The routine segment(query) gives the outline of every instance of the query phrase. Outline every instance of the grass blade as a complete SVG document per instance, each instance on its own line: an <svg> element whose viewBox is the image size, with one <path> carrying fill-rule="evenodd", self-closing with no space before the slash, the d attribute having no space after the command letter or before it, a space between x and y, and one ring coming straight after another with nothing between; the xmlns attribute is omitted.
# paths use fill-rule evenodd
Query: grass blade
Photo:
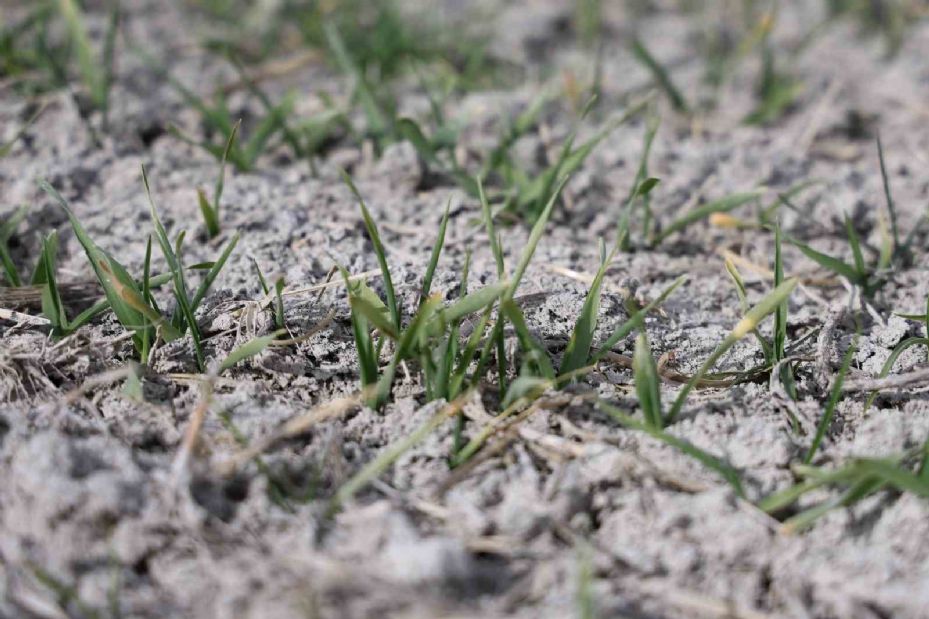
<svg viewBox="0 0 929 619"><path fill-rule="evenodd" d="M106 105L106 84L98 62L93 53L89 37L85 26L82 12L75 0L58 0L59 11L66 25L67 31L73 46L80 74L89 95L98 109L103 110Z"/></svg>
<svg viewBox="0 0 929 619"><path fill-rule="evenodd" d="M900 243L897 215L894 201L892 197L888 173L886 167L884 152L880 136L879 134L876 138L882 182L885 198L890 220L894 246L892 253L895 255L903 249Z"/></svg>
<svg viewBox="0 0 929 619"><path fill-rule="evenodd" d="M643 330L637 338L633 358L633 374L636 392L646 422L650 427L660 430L663 426L663 417L660 394L660 380L656 364L651 352L646 334Z"/></svg>
<svg viewBox="0 0 929 619"><path fill-rule="evenodd" d="M340 170L343 180L359 202L365 226L372 243L382 274L384 282L387 305L393 323L398 330L401 325L401 317L386 256L386 251L382 243L376 226L368 210L364 200L350 177L344 170Z"/></svg>
<svg viewBox="0 0 929 619"><path fill-rule="evenodd" d="M673 234L682 230L694 223L710 216L711 214L729 212L759 198L763 194L762 189L748 192L733 194L708 203L693 209L674 221L657 235L652 245L657 245L661 243Z"/></svg>
<svg viewBox="0 0 929 619"><path fill-rule="evenodd" d="M586 365L589 358L596 328L601 298L602 284L605 275L613 256L612 254L603 258L585 299L585 301L566 348L559 371L562 375L578 369Z"/></svg>
<svg viewBox="0 0 929 619"><path fill-rule="evenodd" d="M635 58L648 69L660 88L668 98L674 110L679 113L687 114L690 109L685 98L674 84L667 71L655 58L639 39L636 38L632 44L632 51Z"/></svg>
<svg viewBox="0 0 929 619"><path fill-rule="evenodd" d="M443 217L440 224L438 234L432 250L430 258L424 278L420 298L420 305L430 296L432 282L444 244L447 226L449 218L451 202L451 198L449 198Z"/></svg>
<svg viewBox="0 0 929 619"><path fill-rule="evenodd" d="M589 361L588 364L595 364L609 351L624 338L642 325L647 315L658 307L679 287L687 280L687 276L683 275L678 278L654 300L640 310L636 312L625 322L617 328L614 332L599 348Z"/></svg>
<svg viewBox="0 0 929 619"><path fill-rule="evenodd" d="M816 434L804 459L804 464L809 464L812 460L822 441L831 423L835 408L842 394L842 385L857 347L857 334L855 340L845 353L842 364L833 384L823 415L817 427Z"/></svg>
<svg viewBox="0 0 929 619"><path fill-rule="evenodd" d="M280 332L276 333L264 336L254 338L232 350L223 360L219 367L219 373L229 369L245 359L258 355L274 342Z"/></svg>
<svg viewBox="0 0 929 619"><path fill-rule="evenodd" d="M786 240L799 249L806 256L823 267L845 278L854 285L865 287L867 283L866 281L855 267L828 255L820 252L797 240L788 237Z"/></svg>
<svg viewBox="0 0 929 619"><path fill-rule="evenodd" d="M635 430L641 431L695 459L703 465L719 474L734 490L739 497L745 496L738 471L726 462L706 452L687 441L679 438L639 420L602 400L597 400L597 407L623 426Z"/></svg>
<svg viewBox="0 0 929 619"><path fill-rule="evenodd" d="M775 321L773 343L773 361L778 364L786 358L786 350L788 315L788 305L786 300L777 307L775 314ZM780 222L775 219L775 255L774 282L775 288L783 283L784 276ZM783 363L779 371L779 378L786 392L791 399L796 400L797 394L793 371L793 369L789 363ZM759 341L764 341L756 328L754 332Z"/></svg>
<svg viewBox="0 0 929 619"><path fill-rule="evenodd" d="M779 305L787 300L799 281L795 277L787 280L773 290L748 312L744 316L731 332L713 352L700 368L691 378L680 392L666 418L666 423L671 423L677 418L690 391L728 350L743 337L754 329L768 315L775 311Z"/></svg>
<svg viewBox="0 0 929 619"><path fill-rule="evenodd" d="M878 377L881 378L888 376L899 356L909 348L918 345L922 345L929 348L929 338L923 337L911 337L899 343L893 350L888 358L883 365ZM864 411L867 412L879 392L873 390L869 395L864 406Z"/></svg>
<svg viewBox="0 0 929 619"><path fill-rule="evenodd" d="M18 287L22 285L20 277L8 249L8 241L20 224L25 218L28 208L24 205L19 208L5 221L0 224L0 263L3 267L3 273L9 284L14 287Z"/></svg>
<svg viewBox="0 0 929 619"><path fill-rule="evenodd" d="M126 328L135 332L137 345L142 344L138 336L145 317L154 325L162 327L165 338L171 340L179 335L169 322L143 298L137 284L121 264L104 251L97 247L63 198L47 181L42 180L40 186L65 212L75 233L86 254L98 280L103 288L109 304L120 323Z"/></svg>

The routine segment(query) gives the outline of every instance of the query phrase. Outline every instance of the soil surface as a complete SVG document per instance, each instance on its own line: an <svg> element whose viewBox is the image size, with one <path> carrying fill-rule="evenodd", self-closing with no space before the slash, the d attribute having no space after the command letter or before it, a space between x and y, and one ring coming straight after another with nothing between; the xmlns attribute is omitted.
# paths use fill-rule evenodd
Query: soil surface
<svg viewBox="0 0 929 619"><path fill-rule="evenodd" d="M317 334L292 346L271 348L220 375L195 453L182 471L175 458L201 396L189 337L158 347L143 378L143 399L131 397L112 373L134 358L132 343L110 313L63 340L52 339L42 327L0 321L0 617L923 617L929 614L929 503L911 494L879 493L849 509L834 509L802 533L789 534L751 502L790 485L820 419L831 383L855 334L852 289L790 246L784 246L786 270L807 280L790 298L788 336L798 364L796 403L764 382L695 391L670 432L730 462L743 476L745 500L711 470L664 443L620 426L588 403L591 390L638 414L630 370L606 362L566 392L552 393L518 427L461 469L448 468L454 423L442 425L330 518L330 498L356 471L430 419L443 404L426 402L415 372L401 373L391 401L381 413L359 406L317 408L357 391L357 361L343 286L284 297L287 326L297 336L332 318ZM120 53L109 131L95 140L69 92L46 94L47 108L0 164L1 214L28 203L28 218L11 240L12 255L25 273L34 263L44 233L60 230L59 282L84 281L93 275L63 213L37 186L44 177L66 197L94 240L134 272L141 272L150 221L139 169L145 163L162 218L170 231L188 229L187 263L212 260L235 230L242 239L198 315L209 361L274 328L271 311L263 307L251 260L295 290L324 283L335 263L361 274L378 268L356 201L339 178L339 167L349 169L381 230L402 304L411 315L445 204L452 201L448 238L433 288L454 297L467 250L472 288L497 280L477 201L446 180L431 176L409 143L392 144L379 155L345 138L326 149L311 166L271 150L251 173L228 168L220 239L204 242L195 190L215 183L217 161L166 131L171 123L199 136L201 120L140 56ZM768 127L742 123L754 106L758 59L753 55L725 86L716 109L693 120L675 114L659 94L660 125L649 172L662 180L651 200L660 223L702 202L763 185L765 205L804 179L822 180L780 212L785 233L851 262L843 220L849 214L871 259L880 243L880 220L886 210L874 134L880 130L901 231L908 235L925 216L929 177L929 26L913 24L899 53L889 60L879 39L863 37L853 22L838 21L790 56L825 2L782 3L773 42L804 87L795 105ZM684 373L693 373L742 316L738 297L724 266L723 251L739 256L751 303L769 291L774 242L769 229L718 227L701 221L657 247L619 253L607 273L598 340L626 319L626 295L648 302L683 273L690 279L646 324L653 351ZM610 242L642 152L645 122L640 116L614 129L571 180L519 289L530 330L559 355L583 303L588 283L567 271L590 275L598 269L598 237ZM452 97L446 113L465 122L460 148L482 152L545 85L590 79L594 56L568 31L574 3L536 0L515 3L445 2L441 15L454 26L480 10L495 55L520 68L507 87ZM683 93L696 98L704 70L692 47L704 23L656 1L648 12L606 6L600 102L580 131L583 138L651 87L651 77L628 49L633 32L667 65ZM885 390L866 412L864 391L842 399L814 464L838 465L855 456L890 456L922 444L929 430L925 387ZM237 78L229 66L198 44L214 28L207 17L179 2L126 0L122 45L144 48L178 79L203 95ZM925 328L893 314L925 312L927 239L916 231L913 267L896 269L864 313L850 377L875 377L897 343ZM301 109L313 110L321 90L343 98L351 85L321 60L264 85L277 96L293 88ZM555 151L576 123L577 112L561 98L517 147L530 167ZM269 446L256 461L235 460L247 444L258 445L287 420L316 415L302 433ZM32 112L25 99L8 90L0 93L3 133L10 137ZM748 337L721 360L719 370L746 370L763 360L756 341ZM499 408L492 384L466 403L471 434ZM395 84L403 111L428 115L428 101L413 79ZM528 225L500 226L507 264L514 264L528 237ZM913 347L900 357L893 372L905 373L925 362L925 348ZM244 116L259 109L240 89L229 100ZM106 26L106 12L88 12L96 42ZM680 384L663 384L664 402L671 402ZM594 616L581 613L585 596L593 599ZM754 223L751 206L732 214ZM614 350L631 356L631 337ZM835 495L822 490L803 505Z"/></svg>

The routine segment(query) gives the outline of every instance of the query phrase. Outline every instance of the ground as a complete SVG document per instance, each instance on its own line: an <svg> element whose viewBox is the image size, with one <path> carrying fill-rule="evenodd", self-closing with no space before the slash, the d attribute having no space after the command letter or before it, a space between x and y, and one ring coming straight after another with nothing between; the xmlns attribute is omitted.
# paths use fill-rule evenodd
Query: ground
<svg viewBox="0 0 929 619"><path fill-rule="evenodd" d="M696 389L667 431L736 468L745 494L669 442L617 421L593 404L599 396L640 419L631 370L607 358L562 391L549 390L462 466L450 468L455 422L440 423L352 495L338 493L364 466L389 453L446 408L442 400L428 401L414 361L404 364L383 411L358 403L358 363L345 288L332 270L337 264L383 291L377 258L355 197L340 178L340 168L350 172L381 233L401 306L412 316L446 203L450 204L448 232L432 289L453 300L468 252L471 289L498 281L477 197L434 169L412 143L336 134L307 162L280 145L270 147L249 171L227 167L219 237L206 239L195 190L213 191L218 161L171 131L207 138L203 119L164 75L205 96L224 84L245 131L262 110L229 63L201 45L232 28L192 1L125 0L107 126L77 85L26 95L10 77L0 91L1 138L11 139L40 106L41 112L0 160L0 219L28 204L26 219L9 238L11 258L24 274L35 264L44 234L59 230L58 283L92 281L93 273L63 211L37 184L43 178L62 193L95 242L135 273L141 273L151 224L139 168L144 163L161 218L172 235L187 228L185 264L213 260L236 231L242 237L197 314L210 367L239 345L276 329L252 266L285 280L284 318L297 343L267 348L217 376L207 399L190 336L157 346L141 375L141 394L128 391L125 368L139 358L125 329L109 311L62 339L23 317L40 311L19 306L0 331L0 617L924 617L929 612L929 502L891 484L794 532L783 521L801 510L842 496L841 487L824 486L784 512L764 512L759 501L794 484L851 345L846 388L812 463L829 471L860 458L890 458L920 447L929 435L925 381L881 391L869 408L863 381L876 377L898 343L925 334L924 322L896 315L926 312L926 164L929 157L929 27L913 19L896 51L849 16L826 20L822 2L782 2L769 38L777 68L799 84L792 103L760 124L744 122L758 105L759 53L749 52L722 85L716 106L703 105L705 64L695 42L723 15L737 22L746 3L710 2L704 14L669 2L603 3L600 43L586 46L577 33L577 2L436 2L446 29L484 29L490 56L505 65L497 82L457 91L444 101L446 117L462 120L456 157L488 152L511 120L548 87L559 92L513 150L532 172L551 160L576 125L579 142L641 100L661 119L647 173L661 180L649 196L656 221L665 227L688 208L760 186L760 199L713 220L702 219L653 247L637 240L613 257L605 276L596 342L629 318L628 300L652 301L682 274L688 279L644 324L654 353L680 374L692 375L744 314L724 260L728 254L743 275L750 306L771 290L775 234L757 220L758 209L806 181L817 181L777 211L784 234L852 264L844 216L857 231L870 264L890 222L875 137L881 136L898 229L912 253L879 274L885 283L869 297L788 243L783 244L785 272L801 278L788 303L787 345L796 367L797 401L767 376L725 388ZM612 129L566 185L516 295L533 335L559 360L599 264L598 238L610 245L642 155L647 113ZM304 54L296 69L261 77L273 100L295 92L294 116L319 113L321 91L348 101L352 81L321 55ZM460 401L472 439L501 409L494 370ZM630 49L634 37L645 43L695 110L682 113ZM510 270L528 242L532 222L503 212L497 227ZM430 104L413 72L390 81L403 114L428 119ZM764 363L758 342L748 336L725 355L716 368L737 373ZM106 2L88 2L85 19L93 46L101 47L107 26ZM913 345L899 357L891 375L920 372L927 348ZM599 61L599 96L587 118L578 122L583 100ZM200 412L206 416L185 461L185 436ZM668 379L660 387L667 406L682 387ZM266 441L291 419L303 424L276 441ZM612 350L631 357L635 338L630 335ZM400 10L416 15L426 3L404 2ZM156 246L153 271L166 270Z"/></svg>

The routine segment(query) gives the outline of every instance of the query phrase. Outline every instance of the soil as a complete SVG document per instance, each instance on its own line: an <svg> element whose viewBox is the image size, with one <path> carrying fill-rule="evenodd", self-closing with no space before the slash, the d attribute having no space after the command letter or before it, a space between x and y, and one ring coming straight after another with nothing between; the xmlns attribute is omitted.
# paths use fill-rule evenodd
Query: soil
<svg viewBox="0 0 929 619"><path fill-rule="evenodd" d="M357 390L357 364L343 287L286 297L287 326L297 335L334 316L327 328L297 345L270 349L223 374L186 474L172 466L200 394L189 338L158 348L143 381L144 400L135 399L106 374L134 359L132 344L108 314L63 341L26 324L0 323L0 617L577 617L587 571L597 617L925 617L929 605L929 503L909 494L881 493L849 509L833 510L802 534L789 535L750 502L794 482L790 468L807 450L833 378L856 331L846 311L852 290L838 282L805 286L790 299L789 336L801 357L796 404L757 383L696 391L669 432L729 461L744 477L747 501L715 474L665 444L617 425L580 397L592 389L632 411L636 406L630 371L605 363L567 394L550 394L511 438L463 469L448 469L453 423L439 427L331 518L326 514L334 492L358 470L434 415L441 403L426 403L421 384L403 374L385 411L346 406L230 473L229 460L285 423ZM880 130L901 229L907 235L926 214L928 148L929 26L914 23L899 54L887 60L880 40L863 37L853 23L840 22L815 37L789 68L805 85L796 105L769 127L743 124L754 103L755 58L726 86L718 108L695 123L664 110L651 161L656 218L664 222L693 204L763 184L767 200L808 178L824 183L796 197L797 210L781 210L786 232L850 261L842 217L848 213L869 249L879 245L884 200L874 136ZM274 328L268 309L243 322L240 312L260 297L251 259L295 289L322 283L337 262L356 274L378 268L355 201L339 178L338 167L349 168L380 227L403 305L413 309L444 205L451 199L452 217L434 288L453 296L468 249L472 288L496 280L495 265L480 222L480 205L452 184L432 180L410 144L394 144L378 157L345 139L319 157L316 170L271 151L250 174L228 170L219 241L187 243L187 262L210 261L235 230L243 237L200 313L208 359L220 359L238 344ZM61 232L60 281L82 281L92 274L63 214L36 185L44 177L67 198L95 241L134 271L141 271L149 220L138 168L145 163L165 226L201 237L195 188L213 186L217 162L167 133L169 123L202 132L198 119L141 59L127 52L120 60L110 131L96 144L69 93L48 94L48 107L0 165L2 214L29 203L28 219L11 241L16 262L30 269L46 232ZM610 267L600 314L602 335L625 320L624 289L648 301L684 273L690 280L646 325L655 355L672 353L678 371L693 372L740 318L739 300L723 265L723 249L770 269L774 240L768 230L719 228L700 222L655 249L621 253ZM529 327L558 352L582 305L587 286L563 270L592 274L598 266L597 237L610 240L641 155L644 123L638 118L615 129L572 179L521 286ZM531 102L543 80L560 84L564 74L589 76L593 56L565 32L573 3L529 0L493 7L491 52L522 68L510 88L466 94L450 103L449 115L467 119L461 146L479 151L495 141L503 122ZM668 66L685 94L697 93L703 71L691 48L701 22L663 5L635 18L619 3L608 3L600 104L583 137L651 81L627 48L633 29ZM920 385L884 392L866 412L863 392L842 399L815 464L839 464L854 456L889 456L923 443L929 430L926 390ZM205 94L236 77L227 65L195 44L213 25L180 2L125 1L125 39L167 63L173 75ZM863 323L850 374L874 377L897 343L925 329L891 312L923 313L927 294L925 235L915 234L913 267L893 271ZM266 86L276 93L295 88L307 109L321 89L344 95L350 86L321 61ZM560 102L518 147L530 162L569 134L577 113ZM821 2L783 3L774 44L788 50L820 16ZM10 136L31 112L24 100L8 90L0 93L3 132ZM744 370L762 360L757 344L748 338L722 360L720 370ZM788 272L828 280L829 276L794 248L785 247ZM501 227L507 262L513 265L528 236L526 225ZM429 109L421 90L400 81L400 107L413 113ZM453 24L489 3L448 1L441 14ZM467 402L476 420L496 410L494 390ZM771 288L767 276L743 269L752 302ZM901 374L925 362L924 351L913 347L894 366ZM96 38L105 26L105 13L89 13ZM669 382L662 393L669 403L679 386ZM255 105L239 92L232 106ZM801 432L793 431L788 412L798 416ZM631 355L631 339L615 349Z"/></svg>

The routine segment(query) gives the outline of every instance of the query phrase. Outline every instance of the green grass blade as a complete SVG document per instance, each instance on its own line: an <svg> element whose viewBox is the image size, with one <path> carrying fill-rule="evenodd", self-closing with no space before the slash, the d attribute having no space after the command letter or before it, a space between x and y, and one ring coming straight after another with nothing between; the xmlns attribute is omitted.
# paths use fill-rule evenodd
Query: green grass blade
<svg viewBox="0 0 929 619"><path fill-rule="evenodd" d="M333 498L328 511L330 515L335 513L361 489L379 476L403 454L426 438L446 421L457 414L466 400L469 394L464 394L445 406L407 436L388 447L362 468L344 484L338 490Z"/></svg>
<svg viewBox="0 0 929 619"><path fill-rule="evenodd" d="M382 243L376 226L368 210L364 200L350 177L345 171L341 170L342 179L357 199L361 210L365 226L374 248L384 282L387 306L393 323L398 330L401 325L401 317L386 256L386 251Z"/></svg>
<svg viewBox="0 0 929 619"><path fill-rule="evenodd" d="M49 319L56 334L65 335L69 330L68 320L57 284L55 275L58 244L57 232L53 231L43 240L43 249L31 282L34 285L42 285L42 311L44 316Z"/></svg>
<svg viewBox="0 0 929 619"><path fill-rule="evenodd" d="M673 82L668 72L655 58L639 39L635 39L632 44L632 51L635 58L650 72L660 88L668 98L672 106L676 112L684 114L688 113L690 108L685 98Z"/></svg>
<svg viewBox="0 0 929 619"><path fill-rule="evenodd" d="M679 277L654 300L638 311L633 314L628 320L618 327L610 337L600 346L595 354L589 360L588 365L596 363L617 344L637 328L641 328L647 315L657 308L679 287L687 280L687 276L685 275Z"/></svg>
<svg viewBox="0 0 929 619"><path fill-rule="evenodd" d="M643 330L637 338L633 358L633 375L636 392L646 423L652 428L659 429L663 428L663 415L660 394L660 380L656 364L651 352L646 334Z"/></svg>
<svg viewBox="0 0 929 619"><path fill-rule="evenodd" d="M786 359L786 351L788 316L788 304L786 299L775 311L775 318L772 359L776 364ZM774 282L775 288L783 283L784 275L780 221L775 219L775 249ZM789 363L783 363L779 371L779 378L786 392L791 399L796 400L797 393L793 369ZM759 332L755 329L756 338L763 343L764 341ZM762 344L763 350L766 345Z"/></svg>
<svg viewBox="0 0 929 619"><path fill-rule="evenodd" d="M563 375L586 366L589 359L597 324L602 290L602 282L613 257L612 253L602 261L588 292L585 301L566 348L559 371Z"/></svg>
<svg viewBox="0 0 929 619"><path fill-rule="evenodd" d="M334 23L329 22L324 25L324 31L328 45L336 61L343 73L351 77L354 82L354 87L368 121L369 129L375 136L385 134L389 129L388 116L377 99L359 67L348 51L342 37Z"/></svg>
<svg viewBox="0 0 929 619"><path fill-rule="evenodd" d="M570 177L565 176L558 184L552 192L547 203L533 227L510 282L510 288L505 295L505 299L512 299L540 241L555 204L560 194Z"/></svg>
<svg viewBox="0 0 929 619"><path fill-rule="evenodd" d="M725 259L725 267L735 285L738 298L740 303L740 307L743 314L749 310L749 306L747 298L745 285L740 273L734 263L728 258ZM774 345L765 338L757 328L752 331L762 349L766 364L773 365L775 361Z"/></svg>
<svg viewBox="0 0 929 619"><path fill-rule="evenodd" d="M462 297L441 311L441 317L445 322L450 323L458 321L470 314L483 310L495 302L509 287L509 281L502 281L484 287Z"/></svg>
<svg viewBox="0 0 929 619"><path fill-rule="evenodd" d="M109 304L120 323L126 328L138 332L145 317L154 324L163 326L166 340L178 336L168 322L144 300L137 284L120 263L96 246L64 199L48 182L43 180L39 185L65 212L77 237L85 252L98 280L103 288Z"/></svg>
<svg viewBox="0 0 929 619"><path fill-rule="evenodd" d="M190 303L192 311L196 311L199 308L200 304L223 268L239 240L240 236L237 232L226 245L218 259L214 261L212 265L199 286Z"/></svg>
<svg viewBox="0 0 929 619"><path fill-rule="evenodd" d="M758 199L762 194L761 190L733 194L711 202L691 210L671 223L657 235L653 244L658 245L672 235L683 230L695 222L705 219L714 213L720 213L729 212L748 203Z"/></svg>
<svg viewBox="0 0 929 619"><path fill-rule="evenodd" d="M871 477L860 477L846 490L837 498L820 504L799 513L785 521L783 525L783 531L790 533L799 532L809 527L818 519L833 509L854 504L884 487L886 483L879 478Z"/></svg>
<svg viewBox="0 0 929 619"><path fill-rule="evenodd" d="M554 380L556 375L547 351L531 334L522 312L513 300L504 300L501 305L501 311L513 326L522 350L523 362L523 367L520 372L520 376L542 378L548 380Z"/></svg>
<svg viewBox="0 0 929 619"><path fill-rule="evenodd" d="M274 342L278 335L278 333L268 335L254 338L232 350L223 360L219 367L219 374L229 369L245 359L258 355Z"/></svg>
<svg viewBox="0 0 929 619"><path fill-rule="evenodd" d="M440 223L438 234L433 246L429 261L423 281L420 297L420 305L430 296L432 283L441 253L444 245L451 204L451 198L449 198L444 214Z"/></svg>
<svg viewBox="0 0 929 619"><path fill-rule="evenodd" d="M356 346L356 352L359 358L359 370L362 387L369 387L377 382L379 370L378 357L369 330L369 324L362 313L352 310L351 315L351 323ZM344 267L340 267L340 271L343 277L350 300L355 296L361 297L362 293L361 282L354 282L350 280L348 272Z"/></svg>
<svg viewBox="0 0 929 619"><path fill-rule="evenodd" d="M198 203L207 233L208 237L213 238L219 234L220 228L219 216L217 211L207 198L204 192L199 188L197 189Z"/></svg>
<svg viewBox="0 0 929 619"><path fill-rule="evenodd" d="M457 395L461 390L464 383L467 371L477 351L491 315L494 306L488 306L475 326L465 345L460 356L457 368L453 373L450 382L449 393ZM481 377L478 370L472 378L478 379Z"/></svg>
<svg viewBox="0 0 929 619"><path fill-rule="evenodd" d="M666 418L666 423L670 424L677 418L689 393L693 388L712 368L722 355L726 352L736 343L753 330L767 316L776 310L779 305L787 300L798 283L797 278L791 278L782 283L767 295L745 315L729 334L685 385L674 402Z"/></svg>
<svg viewBox="0 0 929 619"><path fill-rule="evenodd" d="M893 254L897 254L902 248L900 242L897 215L894 201L892 197L888 173L887 172L882 142L879 134L876 139L883 188L891 225L893 239L894 243Z"/></svg>
<svg viewBox="0 0 929 619"><path fill-rule="evenodd" d="M360 296L350 296L350 305L353 313L357 313L361 315L382 333L393 340L399 340L401 336L400 332L393 323L388 315L385 315L384 309L376 306Z"/></svg>
<svg viewBox="0 0 929 619"><path fill-rule="evenodd" d="M665 431L638 420L617 408L599 399L596 406L620 424L625 427L643 432L693 458L708 468L714 471L730 484L738 496L745 496L738 471L729 464L721 459L708 453L689 442L670 434Z"/></svg>
<svg viewBox="0 0 929 619"><path fill-rule="evenodd" d="M398 120L396 126L398 134L412 145L421 158L426 162L440 168L444 167L438 157L435 148L429 139L425 135L417 123L411 118L403 117Z"/></svg>
<svg viewBox="0 0 929 619"><path fill-rule="evenodd" d="M98 62L94 55L90 41L84 22L82 11L75 0L58 0L58 9L65 23L69 37L72 43L80 75L96 108L103 110L106 105L106 84Z"/></svg>
<svg viewBox="0 0 929 619"><path fill-rule="evenodd" d="M859 236L855 230L850 218L846 215L845 223L848 241L853 253L854 265L856 271L861 279L867 280L867 270L861 248Z"/></svg>
<svg viewBox="0 0 929 619"><path fill-rule="evenodd" d="M426 325L440 305L442 301L434 295L424 303L415 314L407 327L399 336L394 354L390 362L378 380L375 398L376 409L380 409L388 400L399 363L414 354L416 345L424 342L426 337Z"/></svg>
<svg viewBox="0 0 929 619"><path fill-rule="evenodd" d="M842 364L833 384L823 415L818 425L814 438L808 451L804 459L804 463L809 464L815 455L831 423L836 406L842 394L842 385L857 347L857 335L854 343L849 347L844 356Z"/></svg>
<svg viewBox="0 0 929 619"><path fill-rule="evenodd" d="M18 287L22 285L20 276L10 255L8 247L8 241L25 218L28 210L28 206L24 205L16 210L6 221L0 222L0 263L3 267L3 272L6 279L9 284L14 287Z"/></svg>
<svg viewBox="0 0 929 619"><path fill-rule="evenodd" d="M494 218L488 201L484 192L483 184L479 176L476 180L479 198L482 208L482 214L491 248L495 260L497 271L497 276L502 279L505 275L505 264L502 249L495 231Z"/></svg>
<svg viewBox="0 0 929 619"><path fill-rule="evenodd" d="M888 358L883 365L878 377L881 378L888 376L899 356L908 349L913 346L922 345L929 348L929 338L923 337L911 337L899 343L893 350ZM873 390L869 395L864 406L864 411L867 411L871 406L878 392Z"/></svg>
<svg viewBox="0 0 929 619"><path fill-rule="evenodd" d="M788 237L786 240L797 248L806 256L823 267L845 278L854 285L862 287L866 286L867 282L855 267L828 255L820 252L801 242L795 239Z"/></svg>

